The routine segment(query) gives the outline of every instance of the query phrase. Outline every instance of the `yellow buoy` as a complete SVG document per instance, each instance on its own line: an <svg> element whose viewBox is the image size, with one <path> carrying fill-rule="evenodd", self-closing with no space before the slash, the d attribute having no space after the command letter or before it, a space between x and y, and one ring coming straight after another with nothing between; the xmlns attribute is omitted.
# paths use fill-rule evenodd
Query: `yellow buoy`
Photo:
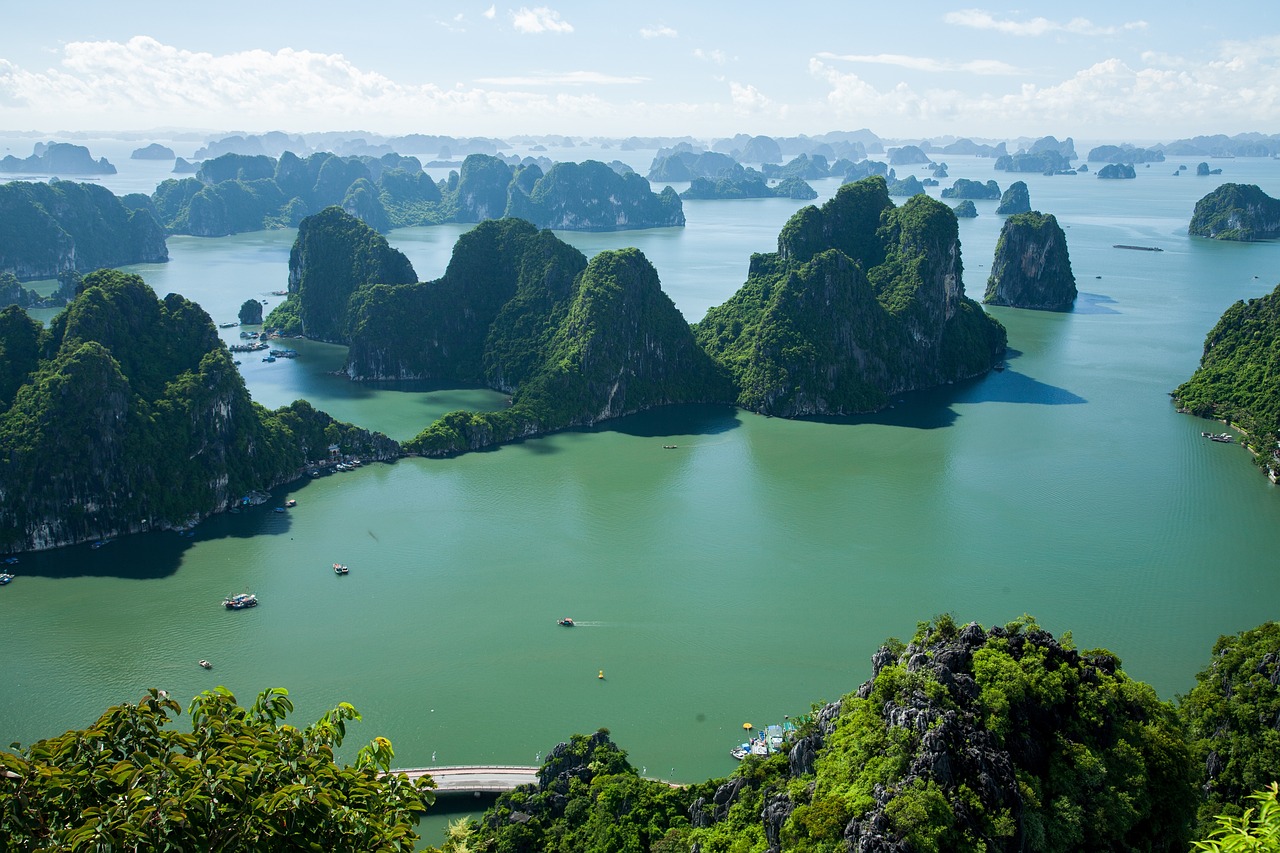
<svg viewBox="0 0 1280 853"><path fill-rule="evenodd" d="M604 674L603 670L600 670L598 674L598 679L604 679Z"/></svg>

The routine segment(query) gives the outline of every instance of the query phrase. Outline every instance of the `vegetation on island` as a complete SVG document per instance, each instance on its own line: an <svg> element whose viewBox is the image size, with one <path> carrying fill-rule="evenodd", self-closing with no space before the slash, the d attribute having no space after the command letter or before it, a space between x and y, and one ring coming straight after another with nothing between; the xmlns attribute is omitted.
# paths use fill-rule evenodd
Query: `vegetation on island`
<svg viewBox="0 0 1280 853"><path fill-rule="evenodd" d="M1052 174L1071 170L1071 158L1064 156L1062 152L1052 147L1032 152L1020 152L998 156L992 166L997 171L1020 172L1036 172L1046 174Z"/></svg>
<svg viewBox="0 0 1280 853"><path fill-rule="evenodd" d="M1188 230L1191 235L1231 241L1256 241L1280 237L1280 200L1270 197L1256 185L1224 183L1200 199L1195 206Z"/></svg>
<svg viewBox="0 0 1280 853"><path fill-rule="evenodd" d="M941 198L968 199L987 199L994 200L1001 198L1001 191L997 183L993 180L989 180L984 183L979 181L962 178L958 178L954 182L952 187L942 189Z"/></svg>
<svg viewBox="0 0 1280 853"><path fill-rule="evenodd" d="M504 793L479 818L453 820L437 853L615 853L741 853L946 852L1140 850L1272 851L1280 837L1275 716L1280 708L1280 624L1272 622L1218 641L1192 692L1175 706L1129 675L1107 649L1077 649L1069 631L1057 639L1028 616L988 628L943 615L919 624L909 643L890 638L871 657L871 678L835 702L814 704L774 753L747 756L729 777L678 786L641 776L605 730L574 735L548 752L534 783ZM344 702L301 730L284 722L293 707L285 691L271 688L246 709L224 687L195 696L189 709L190 734L172 725L182 707L155 689L138 702L110 708L90 727L0 752L0 834L17 849L327 849L393 851L414 849L416 815L434 802L433 782L391 772L392 744L377 737L344 766L333 758L357 712Z"/></svg>
<svg viewBox="0 0 1280 853"><path fill-rule="evenodd" d="M953 206L953 210L957 218L976 218L979 214L972 200L966 199Z"/></svg>
<svg viewBox="0 0 1280 853"><path fill-rule="evenodd" d="M817 197L816 191L804 180L798 177L790 177L771 187L764 176L754 170L745 170L744 174L738 177L713 179L699 177L692 180L690 187L680 194L682 200L718 200L756 198L788 198L800 200L810 200Z"/></svg>
<svg viewBox="0 0 1280 853"><path fill-rule="evenodd" d="M283 722L294 706L283 689L266 689L248 709L239 705L231 693L222 687L196 695L188 709L191 732L180 731L173 725L183 708L163 692L152 689L138 702L111 707L92 725L0 754L0 830L6 849L64 851L97 850L313 850L414 851L416 816L434 801L433 784L427 776L414 783L402 774L388 773L394 753L390 742L380 736L359 750L353 764L337 764L333 753L345 740L348 722L361 720L355 708L344 701L304 729Z"/></svg>
<svg viewBox="0 0 1280 853"><path fill-rule="evenodd" d="M86 147L68 143L52 142L48 143L37 143L31 156L22 159L8 154L0 160L0 173L48 175L52 176L69 175L116 175L117 169L104 157L94 160Z"/></svg>
<svg viewBox="0 0 1280 853"><path fill-rule="evenodd" d="M1206 337L1200 365L1189 379L1171 393L1179 411L1234 424L1246 432L1240 441L1254 452L1257 463L1268 471L1280 470L1280 459L1275 454L1280 438L1280 364L1275 356L1280 341L1280 286L1265 296L1237 302L1228 308Z"/></svg>
<svg viewBox="0 0 1280 853"><path fill-rule="evenodd" d="M252 490L266 489L299 476L306 462L326 458L329 444L371 458L395 458L400 447L384 436L334 421L302 400L272 412L251 401L243 381L208 315L196 304L173 293L159 300L139 276L101 269L83 278L76 296L46 329L16 306L0 310L0 495L0 551L21 551L110 537L120 533L182 526L230 506Z"/></svg>
<svg viewBox="0 0 1280 853"><path fill-rule="evenodd" d="M1100 179L1136 179L1136 172L1132 164L1122 163L1111 163L1099 169L1096 173L1096 177Z"/></svg>
<svg viewBox="0 0 1280 853"><path fill-rule="evenodd" d="M884 178L874 177L843 186L821 209L809 205L795 214L780 233L777 253L753 255L746 284L723 305L712 308L695 327L698 342L736 378L739 406L773 415L842 414L870 411L885 405L892 394L980 374L997 362L1006 345L1004 328L963 295L957 225L951 208L920 194L894 207Z"/></svg>
<svg viewBox="0 0 1280 853"><path fill-rule="evenodd" d="M1000 203L995 211L999 215L1007 215L1029 213L1031 209L1028 186L1022 181L1014 181L1000 197Z"/></svg>
<svg viewBox="0 0 1280 853"><path fill-rule="evenodd" d="M1062 311L1069 310L1077 297L1077 288L1071 265L1065 234L1053 215L1032 211L1009 216L1005 221L999 236L983 302L990 304L1042 310Z"/></svg>
<svg viewBox="0 0 1280 853"><path fill-rule="evenodd" d="M574 737L548 754L537 783L503 795L479 820L455 823L441 851L640 851L724 853L855 851L965 851L1186 850L1196 837L1201 850L1270 850L1280 828L1273 752L1256 756L1263 781L1216 800L1202 797L1204 748L1222 748L1223 727L1247 750L1246 736L1268 745L1275 734L1269 713L1280 692L1269 680L1276 667L1276 623L1219 642L1234 680L1222 680L1222 663L1201 674L1196 691L1177 708L1123 670L1119 659L1106 649L1078 650L1069 633L1056 639L1028 617L987 629L941 616L920 625L909 644L891 638L872 657L872 678L837 702L817 704L779 753L747 757L731 776L672 789L666 783L640 778L604 731ZM1201 714L1200 691L1207 691L1216 714ZM1234 706L1232 688L1251 685L1246 700ZM1200 745L1195 726L1220 740ZM1195 824L1196 810L1217 816Z"/></svg>
<svg viewBox="0 0 1280 853"><path fill-rule="evenodd" d="M202 163L195 177L164 180L151 198L160 221L170 233L217 236L268 228L295 227L308 216L335 205L377 230L455 222L473 222L510 215L529 219L546 228L595 231L684 225L680 200L672 189L654 194L647 181L634 173L622 174L600 162L556 163L545 171L534 162L514 166L499 157L472 153L449 178L437 184L424 172L418 158L395 155L342 157L325 151L303 159L287 151L279 157L227 153Z"/></svg>
<svg viewBox="0 0 1280 853"><path fill-rule="evenodd" d="M20 281L53 279L70 272L87 272L98 268L168 261L168 253L164 234L145 196L131 195L120 198L100 185L54 180L47 183L18 181L0 185L0 273L11 273Z"/></svg>

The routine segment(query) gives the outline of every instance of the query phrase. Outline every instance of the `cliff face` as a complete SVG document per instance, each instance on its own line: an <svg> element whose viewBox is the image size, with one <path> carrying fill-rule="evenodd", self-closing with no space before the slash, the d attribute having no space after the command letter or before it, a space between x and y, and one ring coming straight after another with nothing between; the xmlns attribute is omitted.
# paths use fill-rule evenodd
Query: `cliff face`
<svg viewBox="0 0 1280 853"><path fill-rule="evenodd" d="M989 304L1046 310L1064 311L1070 309L1077 295L1075 280L1071 268L1065 235L1053 216L1032 212L1011 216L1005 221L997 245L984 301Z"/></svg>
<svg viewBox="0 0 1280 853"><path fill-rule="evenodd" d="M1001 197L996 213L1002 215L1010 215L1031 212L1031 207L1028 188L1024 181L1016 181L1008 187Z"/></svg>
<svg viewBox="0 0 1280 853"><path fill-rule="evenodd" d="M726 304L710 310L694 331L703 347L732 372L740 388L738 404L755 411L784 416L861 413L883 407L892 395L988 371L1005 349L1005 330L964 296L956 219L950 208L925 196L915 196L901 207L893 207L883 178L871 178L845 186L822 208L801 209L781 231L777 254L753 256L748 281Z"/></svg>
<svg viewBox="0 0 1280 853"><path fill-rule="evenodd" d="M384 237L340 208L331 207L302 221L290 255L287 312L295 312L301 322L301 331L312 339L340 342L348 341L348 301L357 288L371 284L404 284L416 281L416 275L406 256L389 246Z"/></svg>
<svg viewBox="0 0 1280 853"><path fill-rule="evenodd" d="M168 261L168 254L163 231L150 210L143 207L131 210L116 196L101 186L63 181L46 183L16 182L0 185L0 272L11 272L20 280L57 278L62 273L139 263L156 263Z"/></svg>
<svg viewBox="0 0 1280 853"><path fill-rule="evenodd" d="M37 331L36 353L30 351L27 328L14 308L1 315L0 334L20 359L22 367L3 376L7 400L0 400L0 455L7 463L0 470L0 550L32 550L188 523L225 508L249 490L267 488L295 477L306 460L323 458L331 434L352 451L388 459L399 453L391 440L337 423L302 402L270 414L254 404L208 316L197 305L173 294L159 301L140 278L105 269L86 276L78 295L45 331Z"/></svg>
<svg viewBox="0 0 1280 853"><path fill-rule="evenodd" d="M1226 183L1200 199L1195 206L1188 230L1191 235L1223 240L1246 241L1280 238L1280 201L1269 196L1256 185Z"/></svg>

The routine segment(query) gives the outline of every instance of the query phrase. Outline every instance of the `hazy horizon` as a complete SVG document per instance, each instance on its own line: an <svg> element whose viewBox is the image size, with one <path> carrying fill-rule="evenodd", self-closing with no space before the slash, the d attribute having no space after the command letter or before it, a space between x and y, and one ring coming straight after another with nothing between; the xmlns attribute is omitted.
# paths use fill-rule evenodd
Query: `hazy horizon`
<svg viewBox="0 0 1280 853"><path fill-rule="evenodd" d="M884 6L852 6L828 0L786 6L717 8L659 0L632 8L573 0L529 7L477 2L411 4L397 1L370 8L316 2L303 11L235 0L195 12L143 0L108 5L71 0L58 6L58 15L13 14L0 38L0 124L12 132L141 131L157 128L210 128L210 133L317 132L337 127L388 136L418 133L459 137L565 135L578 137L681 136L710 139L742 133L790 136L864 127L888 139L1041 137L1149 143L1214 133L1274 132L1280 125L1280 31L1268 4L1246 2L1189 15L1166 4L1081 2L1049 16L997 7L931 3L906 15Z"/></svg>

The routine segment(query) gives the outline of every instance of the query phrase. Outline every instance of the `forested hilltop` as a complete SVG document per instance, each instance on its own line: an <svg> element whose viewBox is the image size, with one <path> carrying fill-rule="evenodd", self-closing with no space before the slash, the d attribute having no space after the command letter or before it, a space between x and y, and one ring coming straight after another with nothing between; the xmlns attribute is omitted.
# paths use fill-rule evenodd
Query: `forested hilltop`
<svg viewBox="0 0 1280 853"><path fill-rule="evenodd" d="M754 411L783 416L868 412L885 406L892 395L983 374L1002 358L1006 343L1005 329L964 294L957 220L950 207L921 194L895 208L883 177L875 176L844 186L820 209L811 205L797 212L779 233L777 253L752 255L747 283L727 302L710 310L694 328L699 343L733 375L739 388L737 404Z"/></svg>
<svg viewBox="0 0 1280 853"><path fill-rule="evenodd" d="M1258 464L1268 471L1280 471L1280 458L1276 453L1280 436L1280 364L1275 356L1280 341L1280 286L1267 296L1237 302L1229 307L1206 337L1200 365L1190 379L1171 393L1178 410L1202 417L1225 421L1247 431L1242 442L1255 453Z"/></svg>
<svg viewBox="0 0 1280 853"><path fill-rule="evenodd" d="M157 263L169 260L164 231L151 211L148 197L136 193L119 198L104 187L92 184L53 180L47 183L18 181L0 185L0 273L11 273L20 281L53 279L66 274L137 263Z"/></svg>
<svg viewBox="0 0 1280 853"><path fill-rule="evenodd" d="M1280 624L1273 622L1217 641L1193 691L1174 706L1128 675L1111 651L1076 649L1069 632L1056 639L1028 616L988 629L941 616L919 625L909 644L891 638L871 656L872 677L836 702L815 704L772 755L748 756L729 777L680 786L641 777L605 729L572 737L550 750L533 783L504 794L479 818L452 821L438 853L847 853L1061 853L1112 850L1182 853L1196 837L1204 851L1272 851L1280 826L1275 779L1280 770ZM432 784L389 772L393 745L379 736L356 754L354 766L339 766L333 756L358 712L343 702L305 729L283 724L293 705L283 690L267 690L247 709L222 687L192 700L190 734L171 726L179 704L155 689L139 702L110 708L92 726L0 754L0 832L20 849L78 850L89 837L104 849L316 849L413 850L412 814L433 802Z"/></svg>
<svg viewBox="0 0 1280 853"><path fill-rule="evenodd" d="M291 257L289 297L267 317L267 326L348 344L347 374L357 380L421 379L494 388L511 395L509 408L496 412L447 414L404 446L409 452L446 455L681 402L734 402L752 410L787 416L865 412L885 406L889 395L981 374L998 361L1005 348L1005 330L963 294L956 219L950 208L922 196L895 208L882 177L846 185L821 211L811 206L795 215L779 237L779 254L753 256L750 277L740 293L692 329L663 291L653 266L636 249L602 252L590 261L551 233L518 219L489 220L460 237L444 277L434 282L404 283L413 273L406 259L369 228L336 208L303 221Z"/></svg>
<svg viewBox="0 0 1280 853"><path fill-rule="evenodd" d="M1239 816L1254 792L1273 782L1280 771L1280 741L1272 724L1280 710L1280 627L1275 622L1218 642L1194 692L1176 707L1125 673L1117 656L1104 649L1079 650L1068 634L1057 640L1028 617L987 629L944 616L920 625L910 644L891 639L872 656L873 677L837 702L817 706L783 750L766 757L749 756L731 776L677 789L640 777L605 731L575 736L549 752L536 784L504 794L479 820L454 824L441 850L499 853L638 850L659 853L922 853L1107 850L1186 851L1191 840L1213 834L1217 815ZM1213 844L1202 849L1275 849ZM1280 812L1272 812L1271 833L1280 830Z"/></svg>
<svg viewBox="0 0 1280 853"><path fill-rule="evenodd" d="M543 227L565 230L606 231L684 225L683 208L673 189L654 194L646 180L634 173L622 174L599 162L556 163L544 172L535 162L514 166L497 157L473 153L446 180L436 183L423 171L419 159L397 155L343 157L325 152L303 158L286 151L279 157L228 153L202 163L195 177L164 180L151 196L156 216L170 233L213 237L254 230L297 226L305 217L335 204L376 230L519 216Z"/></svg>
<svg viewBox="0 0 1280 853"><path fill-rule="evenodd" d="M75 297L47 329L14 305L0 312L0 487L0 551L34 550L139 531L182 526L226 508L251 490L265 489L297 477L306 461L325 458L329 444L371 458L395 458L400 448L385 436L340 423L302 401L272 412L251 401L241 376L207 314L196 304L172 293L160 301L139 276L102 269L84 278Z"/></svg>

